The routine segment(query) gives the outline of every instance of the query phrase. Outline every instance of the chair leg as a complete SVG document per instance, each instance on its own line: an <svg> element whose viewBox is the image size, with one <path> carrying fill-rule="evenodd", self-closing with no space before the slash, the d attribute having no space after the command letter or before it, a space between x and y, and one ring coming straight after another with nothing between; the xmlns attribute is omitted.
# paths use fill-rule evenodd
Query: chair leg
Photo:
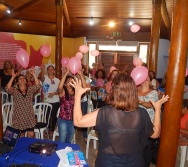
<svg viewBox="0 0 188 167"><path fill-rule="evenodd" d="M55 141L56 133L56 131L54 131L52 139L52 141Z"/></svg>
<svg viewBox="0 0 188 167"><path fill-rule="evenodd" d="M39 139L39 133L35 132L35 138L38 139Z"/></svg>
<svg viewBox="0 0 188 167"><path fill-rule="evenodd" d="M90 139L91 135L89 134L87 139L86 150L86 159L88 159L88 155L89 147Z"/></svg>
<svg viewBox="0 0 188 167"><path fill-rule="evenodd" d="M98 141L94 140L93 141L93 148L96 149L96 142Z"/></svg>
<svg viewBox="0 0 188 167"><path fill-rule="evenodd" d="M187 146L180 146L181 150L181 156L180 163L180 167L184 167L186 154Z"/></svg>

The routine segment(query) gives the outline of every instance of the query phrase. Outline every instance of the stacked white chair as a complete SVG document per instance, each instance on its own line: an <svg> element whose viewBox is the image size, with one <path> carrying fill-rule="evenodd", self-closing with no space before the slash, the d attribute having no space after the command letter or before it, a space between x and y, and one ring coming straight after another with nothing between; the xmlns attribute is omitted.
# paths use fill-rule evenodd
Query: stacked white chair
<svg viewBox="0 0 188 167"><path fill-rule="evenodd" d="M39 128L40 127L35 127L34 130L36 138L40 138L43 139L44 137L44 131L46 131L48 136L48 140L49 139L49 135L48 130L49 130L48 128L51 115L52 107L52 105L48 103L41 102L39 103L34 104L33 108L34 108L35 115L37 116L37 125L41 123L44 124L46 124L45 127ZM48 114L48 118L47 116Z"/></svg>
<svg viewBox="0 0 188 167"><path fill-rule="evenodd" d="M56 127L53 134L52 141L55 141L56 136L59 136L58 127L57 125ZM71 143L76 144L76 141L75 132ZM57 115L57 119L58 118L60 110L60 109L59 107L56 117Z"/></svg>
<svg viewBox="0 0 188 167"><path fill-rule="evenodd" d="M4 132L7 126L11 126L12 124L12 118L13 108L13 104L11 103L6 103L2 104L2 111L3 125L3 130Z"/></svg>

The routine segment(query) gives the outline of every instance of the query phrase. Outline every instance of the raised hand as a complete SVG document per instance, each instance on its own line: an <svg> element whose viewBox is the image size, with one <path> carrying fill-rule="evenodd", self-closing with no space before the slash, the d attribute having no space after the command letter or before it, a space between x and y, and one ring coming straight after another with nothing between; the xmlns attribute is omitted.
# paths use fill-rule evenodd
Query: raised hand
<svg viewBox="0 0 188 167"><path fill-rule="evenodd" d="M85 92L90 90L90 88L84 88L80 85L82 85L81 80L75 77L75 79L70 82L70 85L75 88L75 96L80 96L80 98L82 94L85 93Z"/></svg>
<svg viewBox="0 0 188 167"><path fill-rule="evenodd" d="M17 76L17 72L16 74L13 68L11 72L12 77L16 77Z"/></svg>
<svg viewBox="0 0 188 167"><path fill-rule="evenodd" d="M33 66L29 71L34 77L35 74L35 70Z"/></svg>
<svg viewBox="0 0 188 167"><path fill-rule="evenodd" d="M44 71L45 69L45 64L42 64L41 67L41 71Z"/></svg>
<svg viewBox="0 0 188 167"><path fill-rule="evenodd" d="M169 96L167 95L163 95L161 99L156 102L152 101L153 100L150 101L155 109L156 110L160 110L163 103L167 102L169 98Z"/></svg>

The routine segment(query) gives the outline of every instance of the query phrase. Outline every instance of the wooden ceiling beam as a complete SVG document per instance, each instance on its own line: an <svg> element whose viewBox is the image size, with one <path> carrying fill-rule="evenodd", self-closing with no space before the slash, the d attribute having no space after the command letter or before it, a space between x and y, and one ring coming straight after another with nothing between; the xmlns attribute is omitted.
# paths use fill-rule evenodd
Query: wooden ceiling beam
<svg viewBox="0 0 188 167"><path fill-rule="evenodd" d="M38 3L42 1L43 0L33 0L29 2L20 7L12 12L11 14L7 15L4 17L0 19L0 24L1 24L9 18L12 17L14 17L20 13L28 8L32 7L32 6L37 4Z"/></svg>
<svg viewBox="0 0 188 167"><path fill-rule="evenodd" d="M169 17L166 6L166 1L164 0L162 0L161 9L161 13L163 21L167 30L169 39L171 38L171 25Z"/></svg>
<svg viewBox="0 0 188 167"><path fill-rule="evenodd" d="M73 33L73 29L72 31L71 23L68 10L67 5L65 0L63 0L63 10L65 21L66 22L71 33L72 35Z"/></svg>

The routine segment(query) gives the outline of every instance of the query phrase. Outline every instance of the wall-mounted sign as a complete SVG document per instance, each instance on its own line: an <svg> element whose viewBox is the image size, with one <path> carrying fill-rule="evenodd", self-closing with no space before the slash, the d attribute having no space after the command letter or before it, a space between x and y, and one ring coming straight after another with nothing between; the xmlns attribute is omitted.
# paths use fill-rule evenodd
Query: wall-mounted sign
<svg viewBox="0 0 188 167"><path fill-rule="evenodd" d="M112 36L115 37L121 37L121 32L112 32Z"/></svg>

